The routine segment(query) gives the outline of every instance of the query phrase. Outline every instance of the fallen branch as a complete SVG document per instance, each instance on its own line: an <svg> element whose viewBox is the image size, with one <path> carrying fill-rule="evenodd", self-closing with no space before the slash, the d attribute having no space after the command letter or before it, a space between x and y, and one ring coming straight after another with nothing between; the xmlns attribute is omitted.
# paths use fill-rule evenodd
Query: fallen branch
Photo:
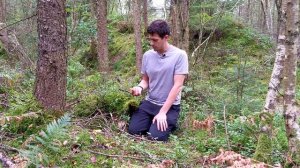
<svg viewBox="0 0 300 168"><path fill-rule="evenodd" d="M224 108L223 112L224 124L225 132L227 144L228 149L232 149L231 148L229 137L227 126L226 117L226 105L224 105L224 107L222 108Z"/></svg>
<svg viewBox="0 0 300 168"><path fill-rule="evenodd" d="M2 144L0 144L0 149L4 150L5 151L19 152L18 149L12 147Z"/></svg>
<svg viewBox="0 0 300 168"><path fill-rule="evenodd" d="M142 160L142 161L146 160L153 161L151 159L144 157L145 158L130 156L122 155L118 155L106 154L101 152L91 151L93 150L88 150L88 152L95 154L101 155L109 157L125 158L126 158L138 160Z"/></svg>
<svg viewBox="0 0 300 168"><path fill-rule="evenodd" d="M34 14L30 16L17 21L13 23L9 24L6 26L0 29L0 31L12 26L19 23L20 22L24 22L22 21L28 20L38 15L37 14L36 12L35 14Z"/></svg>
<svg viewBox="0 0 300 168"><path fill-rule="evenodd" d="M23 114L19 116L1 116L0 119L0 126L2 126L13 121L17 121L20 122L26 118L37 118L39 117L38 113L32 112L28 112L30 113Z"/></svg>

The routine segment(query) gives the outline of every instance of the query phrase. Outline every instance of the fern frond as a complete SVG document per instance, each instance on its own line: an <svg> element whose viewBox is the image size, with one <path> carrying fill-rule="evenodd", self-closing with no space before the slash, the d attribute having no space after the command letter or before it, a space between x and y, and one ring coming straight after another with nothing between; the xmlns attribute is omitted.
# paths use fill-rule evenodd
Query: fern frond
<svg viewBox="0 0 300 168"><path fill-rule="evenodd" d="M57 120L52 121L51 123L47 125L46 131L41 131L40 134L35 136L35 139L37 144L33 145L27 145L28 149L29 150L21 150L20 153L22 156L29 159L31 163L38 167L42 164L46 163L47 165L49 162L47 154L47 151L52 151L56 152L59 151L59 144L55 143L55 140L60 141L58 139L62 136L66 134L66 128L69 124L70 126L71 117L68 113L64 115L64 116Z"/></svg>
<svg viewBox="0 0 300 168"><path fill-rule="evenodd" d="M71 119L70 114L66 113L68 114L66 114L62 117L56 121L57 120L55 120L47 126L47 130L46 132L47 136L50 136L47 138L51 139L51 137L56 137L60 135L63 135L65 133L65 129L64 128L70 124Z"/></svg>

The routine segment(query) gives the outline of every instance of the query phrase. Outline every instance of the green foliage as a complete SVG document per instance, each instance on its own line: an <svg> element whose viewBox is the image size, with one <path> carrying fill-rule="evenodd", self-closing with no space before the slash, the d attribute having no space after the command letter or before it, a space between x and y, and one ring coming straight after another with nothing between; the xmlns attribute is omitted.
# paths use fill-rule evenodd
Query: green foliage
<svg viewBox="0 0 300 168"><path fill-rule="evenodd" d="M100 106L99 101L99 95L95 94L90 94L83 97L81 97L81 101L80 102L76 107L75 111L75 115L82 117L83 116L88 116L95 112L99 107Z"/></svg>
<svg viewBox="0 0 300 168"><path fill-rule="evenodd" d="M104 95L100 96L103 98L100 100L101 108L108 112L110 112L116 114L120 116L123 114L128 114L128 112L132 112L135 111L139 101L136 99L132 99L130 95L128 95L129 93L120 92L120 91L112 89L102 94Z"/></svg>
<svg viewBox="0 0 300 168"><path fill-rule="evenodd" d="M91 15L91 11L89 2L85 1L80 2L76 2L76 6L72 5L72 1L69 1L66 8L67 14L73 15L73 12L77 17L75 20L76 23L72 23L72 17L67 17L68 32L72 38L71 45L74 48L79 48L85 45L89 44L90 39L95 36L97 31L96 27L96 19ZM74 24L77 24L77 26L74 26Z"/></svg>
<svg viewBox="0 0 300 168"><path fill-rule="evenodd" d="M27 136L37 132L41 128L39 127L44 126L45 122L45 120L44 116L41 116L37 118L33 117L32 118L30 117L22 119L19 122L18 120L10 122L6 124L2 127L4 131L17 134L24 134L24 136Z"/></svg>
<svg viewBox="0 0 300 168"><path fill-rule="evenodd" d="M109 46L109 51L111 59L111 60L115 60L113 66L115 70L125 72L131 71L132 67L136 66L135 65L135 52L134 35L132 34L121 34L116 32L112 32L111 38L112 37L111 42L112 40L112 45Z"/></svg>
<svg viewBox="0 0 300 168"><path fill-rule="evenodd" d="M232 8L236 1L202 0L192 1L189 22L191 30L197 32L202 29L205 34L209 34L217 24L217 30L205 49L201 48L191 60L189 79L183 91L179 124L179 129L172 135L168 143L151 142L135 139L116 129L118 120L130 118L128 113L135 111L143 97L133 97L125 91L138 83L140 79L136 74L134 36L132 32L132 24L126 21L126 16L119 15L116 9L109 13L109 57L113 70L108 74L100 74L96 69L97 62L95 58L88 60L89 54L95 53L96 49L89 46L96 33L96 21L90 12L89 1L77 1L75 8L72 1L68 1L67 11L68 19L68 32L71 37L71 54L68 63L67 101L72 103L75 99L80 101L70 108L76 117L81 117L78 122L85 122L70 126L74 129L65 129L69 124L66 118L49 124L46 130L37 135L33 135L34 139L23 152L35 166L59 167L127 167L146 167L151 163L159 163L165 159L170 159L176 162L174 167L201 167L198 161L203 156L216 154L220 148L233 150L249 157L253 157L254 152L260 130L259 114L255 112L262 110L272 65L272 61L268 61L273 57L269 52L273 44L268 37L261 35L252 29L248 28L229 14L219 12L217 6L224 2L226 10ZM8 85L0 87L0 93L7 93L10 107L4 110L5 114L12 115L19 115L30 111L47 113L42 111L35 101L33 96L34 78L32 74L23 74L15 70L7 69L5 51L0 48L0 74L10 81ZM37 119L27 119L21 122L15 122L0 129L19 136L11 142L12 146L19 148L27 138L28 134L36 134L47 122L49 116L43 115ZM279 115L274 117L274 128L271 150L264 150L272 153L272 163L284 163L288 144L285 133L284 118ZM214 116L214 130L210 133L204 130L191 130L193 120L204 120L209 114ZM121 159L89 153L88 150L97 150L108 155L119 155L141 157L144 161L129 159L125 157ZM64 139L79 145L78 153L73 153L72 145L61 145ZM78 15L77 27L72 28L72 11ZM144 51L150 48L147 42L143 37L143 47ZM225 110L227 125L227 134L225 133L224 114ZM97 134L91 129L102 129ZM96 158L96 163L91 162L92 157ZM266 136L261 139L267 141ZM77 125L84 126L79 129ZM17 135L22 133L22 137Z"/></svg>
<svg viewBox="0 0 300 168"><path fill-rule="evenodd" d="M92 69L98 70L97 69L98 65L98 61L97 57L98 59L97 50L97 44L95 40L91 40L90 46L88 50L84 52L79 61L80 61L81 64L85 65L85 67Z"/></svg>
<svg viewBox="0 0 300 168"><path fill-rule="evenodd" d="M7 60L9 58L8 55L5 50L0 43L0 60L4 59Z"/></svg>
<svg viewBox="0 0 300 168"><path fill-rule="evenodd" d="M32 144L27 145L28 149L26 150L20 150L20 154L24 157L29 159L31 164L36 165L34 166L39 167L43 165L49 165L49 154L53 154L58 155L62 152L60 149L62 145L62 144L61 140L65 138L67 134L67 130L66 127L70 125L71 118L70 114L67 113L59 119L54 121L47 125L47 127L45 131L41 131L39 135L33 135L35 142L30 143Z"/></svg>
<svg viewBox="0 0 300 168"><path fill-rule="evenodd" d="M82 146L87 146L91 145L92 141L91 137L90 136L89 132L88 132L85 130L82 131L82 133L81 131L77 137L77 143L78 143Z"/></svg>
<svg viewBox="0 0 300 168"><path fill-rule="evenodd" d="M72 78L79 76L80 74L84 73L85 69L83 65L81 64L76 60L71 59L68 63L68 76Z"/></svg>

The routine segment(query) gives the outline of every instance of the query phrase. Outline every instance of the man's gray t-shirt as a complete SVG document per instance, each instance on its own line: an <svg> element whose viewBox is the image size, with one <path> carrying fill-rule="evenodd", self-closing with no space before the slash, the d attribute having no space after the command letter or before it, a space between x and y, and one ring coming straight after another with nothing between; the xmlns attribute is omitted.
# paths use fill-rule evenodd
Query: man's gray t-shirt
<svg viewBox="0 0 300 168"><path fill-rule="evenodd" d="M170 44L166 52L162 54L160 54L152 49L146 52L143 56L141 73L146 74L149 78L149 83L148 92L146 98L146 100L158 105L163 105L165 102L174 84L174 75L183 74L188 74L188 58L186 52ZM180 104L181 96L181 91L174 102L173 105L177 105Z"/></svg>

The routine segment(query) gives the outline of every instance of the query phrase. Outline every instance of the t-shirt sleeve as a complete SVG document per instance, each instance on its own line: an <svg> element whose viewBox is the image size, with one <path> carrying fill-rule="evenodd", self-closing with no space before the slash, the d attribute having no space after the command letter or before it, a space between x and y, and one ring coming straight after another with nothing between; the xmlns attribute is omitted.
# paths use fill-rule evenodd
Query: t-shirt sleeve
<svg viewBox="0 0 300 168"><path fill-rule="evenodd" d="M183 54L179 57L177 63L176 61L175 70L175 74L179 75L180 74L188 74L188 57L186 53L187 52L183 52Z"/></svg>
<svg viewBox="0 0 300 168"><path fill-rule="evenodd" d="M141 73L142 74L146 74L146 56L144 53L142 60Z"/></svg>

